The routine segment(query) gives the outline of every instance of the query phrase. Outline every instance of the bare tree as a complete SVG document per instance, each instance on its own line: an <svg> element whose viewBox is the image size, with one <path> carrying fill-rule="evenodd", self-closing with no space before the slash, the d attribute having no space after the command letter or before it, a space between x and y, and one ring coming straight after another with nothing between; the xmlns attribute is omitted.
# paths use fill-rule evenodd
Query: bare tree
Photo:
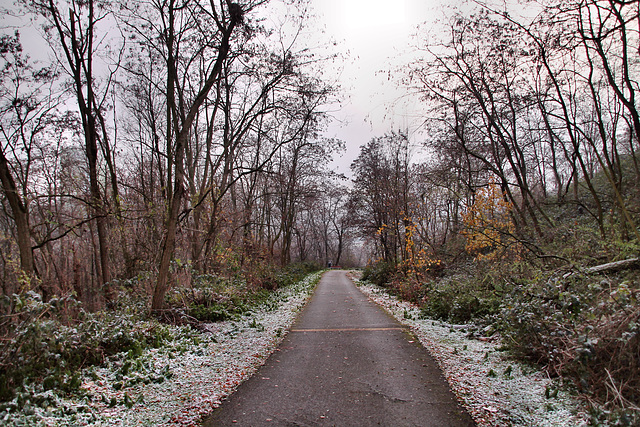
<svg viewBox="0 0 640 427"><path fill-rule="evenodd" d="M159 265L158 276L152 302L152 310L161 310L164 305L164 298L167 288L170 264L175 251L178 220L185 193L184 180L185 176L184 161L186 146L192 131L192 126L200 108L205 101L210 91L219 78L224 62L230 50L230 40L235 28L242 22L243 11L240 5L229 3L217 9L212 3L212 9L208 11L215 22L216 29L220 37L215 56L211 61L209 70L195 97L181 108L183 115L178 111L177 101L183 94L175 90L181 79L178 72L176 49L180 47L176 39L176 14L182 12L181 6L171 0L166 10L161 10L161 17L167 19L167 25L163 40L166 47L167 83L167 137L169 147L173 147L172 154L168 157L173 173L167 183L172 192L168 198L168 211L166 216L161 259Z"/></svg>
<svg viewBox="0 0 640 427"><path fill-rule="evenodd" d="M72 0L68 2L53 0L34 0L25 2L34 11L46 20L45 29L53 51L57 56L58 61L72 79L72 88L82 123L86 159L88 164L89 186L89 196L87 202L91 207L91 215L95 221L98 239L99 268L98 273L100 283L105 285L104 291L107 302L113 298L109 285L111 277L108 237L108 223L109 209L106 193L101 189L99 171L101 158L107 165L110 174L114 201L119 204L117 180L112 149L104 115L104 105L114 81L116 69L109 69L107 77L102 85L99 81L96 74L98 51L105 35L100 25L111 17L108 3L101 2Z"/></svg>
<svg viewBox="0 0 640 427"><path fill-rule="evenodd" d="M410 158L408 139L406 134L393 132L383 137L373 139L361 149L360 154L351 167L355 175L353 196L359 212L358 225L365 237L375 236L376 248L379 255L386 262L394 266L404 258L406 248L404 244L407 230L407 217L410 211L410 189L412 182L409 176Z"/></svg>
<svg viewBox="0 0 640 427"><path fill-rule="evenodd" d="M15 225L20 256L20 265L25 274L32 275L35 271L31 234L29 201L33 196L30 186L32 169L36 166L35 154L37 141L47 126L49 113L55 108L55 101L49 92L50 84L54 74L51 68L35 69L29 62L28 58L23 52L18 33L12 36L6 35L0 36L0 55L2 74L0 81L0 182L11 211L13 220Z"/></svg>

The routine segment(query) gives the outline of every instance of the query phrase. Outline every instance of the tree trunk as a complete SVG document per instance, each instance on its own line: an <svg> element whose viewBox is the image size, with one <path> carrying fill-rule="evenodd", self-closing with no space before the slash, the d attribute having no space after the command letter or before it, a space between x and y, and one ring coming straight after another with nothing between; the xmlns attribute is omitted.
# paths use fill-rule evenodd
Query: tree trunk
<svg viewBox="0 0 640 427"><path fill-rule="evenodd" d="M17 231L17 240L20 256L20 262L21 268L25 274L32 275L34 271L34 267L33 252L31 246L30 232L28 212L26 205L20 198L17 187L9 169L7 160L2 150L0 148L0 180L6 197L11 208Z"/></svg>
<svg viewBox="0 0 640 427"><path fill-rule="evenodd" d="M242 17L232 14L230 24L224 31L215 64L203 86L190 108L188 113L176 138L175 151L175 161L174 190L171 198L165 226L165 233L164 240L156 285L152 300L152 311L161 310L164 306L164 298L168 287L169 269L171 260L174 256L179 213L184 193L184 158L185 150L194 120L200 107L203 103L221 72L223 63L229 52L231 35L236 25Z"/></svg>

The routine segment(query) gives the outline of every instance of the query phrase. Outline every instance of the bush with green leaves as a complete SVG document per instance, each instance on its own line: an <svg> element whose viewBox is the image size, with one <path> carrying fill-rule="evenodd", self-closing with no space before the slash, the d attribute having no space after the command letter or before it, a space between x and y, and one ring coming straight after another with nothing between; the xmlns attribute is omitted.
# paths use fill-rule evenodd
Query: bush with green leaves
<svg viewBox="0 0 640 427"><path fill-rule="evenodd" d="M264 289L272 291L282 287L288 286L302 279L307 275L321 269L320 265L314 262L303 262L293 263L281 268L269 263L259 262L251 266L245 273L246 280L249 286L253 288Z"/></svg>
<svg viewBox="0 0 640 427"><path fill-rule="evenodd" d="M278 286L282 287L291 285L301 280L309 274L321 270L321 266L316 262L301 262L290 264L279 271L277 277Z"/></svg>
<svg viewBox="0 0 640 427"><path fill-rule="evenodd" d="M154 321L141 321L129 315L102 312L98 313L87 313L79 309L73 320L69 319L64 309L73 303L77 304L71 296L63 299L55 298L45 303L35 291L20 295L14 295L11 301L4 301L13 306L13 313L3 316L6 330L10 318L12 324L9 331L5 330L5 337L0 343L0 402L8 402L23 388L33 384L39 384L45 390L57 390L70 394L79 392L80 381L79 374L80 368L102 364L106 357L123 352L133 352L140 355L142 348L158 347L168 339L170 334L166 326Z"/></svg>
<svg viewBox="0 0 640 427"><path fill-rule="evenodd" d="M317 263L295 263L281 269L265 264L256 265L251 274L247 273L247 280L227 278L213 274L194 275L190 285L176 287L169 292L166 298L167 304L171 309L183 313L199 322L215 322L238 318L256 307L264 304L274 290L291 285L301 280L310 273L321 269Z"/></svg>
<svg viewBox="0 0 640 427"><path fill-rule="evenodd" d="M505 300L501 315L500 329L509 347L518 355L546 367L550 373L570 380L579 391L604 404L604 407L629 408L636 407L640 399L640 377L637 373L640 366L640 288L637 276L633 273L613 278L577 274L554 275L516 287Z"/></svg>
<svg viewBox="0 0 640 427"><path fill-rule="evenodd" d="M464 323L498 313L500 309L502 288L496 288L491 281L487 282L471 277L461 276L455 276L436 282L422 300L421 310L423 315L427 317L449 321L455 323Z"/></svg>
<svg viewBox="0 0 640 427"><path fill-rule="evenodd" d="M181 286L173 288L166 296L166 301L169 309L186 315L199 322L217 322L236 318L244 314L261 301L268 295L268 290L258 289L248 287L245 282L221 277L210 274L194 276L190 286Z"/></svg>
<svg viewBox="0 0 640 427"><path fill-rule="evenodd" d="M367 281L377 286L385 287L389 285L395 273L394 267L390 264L382 260L378 260L370 263L364 268L362 276L362 280Z"/></svg>

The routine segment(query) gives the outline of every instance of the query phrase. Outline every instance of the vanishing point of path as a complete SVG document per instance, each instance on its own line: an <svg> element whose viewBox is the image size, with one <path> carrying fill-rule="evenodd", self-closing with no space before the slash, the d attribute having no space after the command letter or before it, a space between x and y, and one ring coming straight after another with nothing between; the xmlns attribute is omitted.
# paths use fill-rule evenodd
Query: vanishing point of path
<svg viewBox="0 0 640 427"><path fill-rule="evenodd" d="M375 426L474 426L472 419L458 404L436 363L410 332L358 290L344 272L335 270L325 273L312 298L280 346L254 376L249 379L212 414L204 426Z"/></svg>

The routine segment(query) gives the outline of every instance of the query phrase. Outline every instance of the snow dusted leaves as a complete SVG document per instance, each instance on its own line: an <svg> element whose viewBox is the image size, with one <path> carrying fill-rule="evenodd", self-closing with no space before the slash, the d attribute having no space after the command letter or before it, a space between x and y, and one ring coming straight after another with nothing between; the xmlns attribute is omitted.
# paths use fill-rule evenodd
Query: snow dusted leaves
<svg viewBox="0 0 640 427"><path fill-rule="evenodd" d="M48 392L32 392L33 398L48 399L52 404L34 406L33 412L28 414L4 413L0 421L5 425L79 426L84 425L109 426L193 426L216 407L261 365L276 347L311 294L320 277L318 272L295 285L279 290L261 309L239 320L208 324L205 332L179 327L173 328L174 339L167 345L157 349L144 350L138 357L130 358L125 353L112 359L106 366L85 370L83 384L86 395L83 399L65 399ZM498 350L500 343L468 339L462 330L444 323L420 318L420 310L416 306L390 296L381 289L361 283L359 288L372 299L393 314L398 320L412 328L415 334L438 362L455 393L480 426L569 426L586 425L586 418L577 401L553 388L552 382L543 374L520 365Z"/></svg>
<svg viewBox="0 0 640 427"><path fill-rule="evenodd" d="M135 358L123 353L111 359L104 367L86 369L83 373L84 398L67 399L34 391L31 395L51 398L52 407L35 406L32 413L0 413L2 425L83 426L194 426L217 406L260 366L275 349L310 296L322 273L316 273L295 284L276 291L262 308L240 319L205 325L206 332L196 331L188 327L172 327L173 340L159 348L142 350Z"/></svg>
<svg viewBox="0 0 640 427"><path fill-rule="evenodd" d="M222 399L232 393L238 385L252 375L277 346L299 311L305 304L320 276L317 272L295 285L279 291L274 297L279 301L276 309L259 311L238 321L229 321L206 325L210 334L203 334L201 343L188 345L184 354L172 358L166 348L151 352L158 365L168 364L173 375L170 380L159 384L139 385L123 392L135 396L142 396L140 402L130 407L120 405L110 408L104 406L100 409L105 421L97 424L106 426L167 425L192 426L221 403Z"/></svg>
<svg viewBox="0 0 640 427"><path fill-rule="evenodd" d="M360 282L359 287L368 297L383 307L402 323L412 328L414 333L437 361L455 394L470 413L479 426L580 426L587 425L587 418L578 401L565 393L554 388L551 380L541 372L509 360L504 352L499 351L500 343L469 339L462 330L442 322L420 318L420 310L416 305L399 300L387 294L383 289Z"/></svg>

